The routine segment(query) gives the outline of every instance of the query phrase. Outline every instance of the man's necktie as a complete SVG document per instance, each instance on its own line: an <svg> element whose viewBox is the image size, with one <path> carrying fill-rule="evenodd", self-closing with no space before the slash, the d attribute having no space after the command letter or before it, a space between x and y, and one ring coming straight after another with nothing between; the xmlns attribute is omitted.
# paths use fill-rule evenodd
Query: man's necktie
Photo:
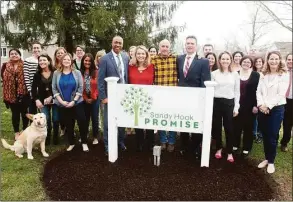
<svg viewBox="0 0 293 202"><path fill-rule="evenodd" d="M184 72L184 77L186 77L190 66L190 61L189 61L191 57L189 56L187 56L186 59L187 60L185 66L184 67L183 74Z"/></svg>
<svg viewBox="0 0 293 202"><path fill-rule="evenodd" d="M292 83L292 69L293 68L289 69L290 81L289 86L286 93L286 97L289 97L290 91L291 90L293 89L291 89Z"/></svg>
<svg viewBox="0 0 293 202"><path fill-rule="evenodd" d="M125 83L124 80L122 72L123 71L121 59L120 61L120 55L119 54L117 55L118 61L118 66L117 64L119 73L121 83Z"/></svg>

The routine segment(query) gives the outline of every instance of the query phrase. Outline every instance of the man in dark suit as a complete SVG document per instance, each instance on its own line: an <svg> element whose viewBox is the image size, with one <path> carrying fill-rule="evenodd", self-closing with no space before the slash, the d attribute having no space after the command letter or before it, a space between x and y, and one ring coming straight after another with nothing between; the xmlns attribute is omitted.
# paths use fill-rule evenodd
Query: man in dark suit
<svg viewBox="0 0 293 202"><path fill-rule="evenodd" d="M107 84L104 78L111 77L118 77L119 79L118 83L127 84L128 82L128 72L129 58L126 54L122 52L123 43L123 39L119 36L115 36L112 41L112 50L104 56L101 59L99 64L98 81L99 98L104 105L104 134L105 154L108 155L108 109L107 102L108 104L107 93ZM120 147L123 151L127 149L124 143L125 132L125 128L118 128L118 143Z"/></svg>
<svg viewBox="0 0 293 202"><path fill-rule="evenodd" d="M196 50L197 40L195 36L187 36L185 46L187 54L182 55L177 57L177 63L178 77L179 81L178 86L189 87L205 87L204 81L211 81L211 75L209 67L209 62L206 58L199 59ZM200 146L202 139L202 134L191 134L192 144L192 151L195 152L196 157L199 158L201 153ZM183 156L188 149L189 139L189 133L182 132L180 135L181 143L181 150L180 152Z"/></svg>

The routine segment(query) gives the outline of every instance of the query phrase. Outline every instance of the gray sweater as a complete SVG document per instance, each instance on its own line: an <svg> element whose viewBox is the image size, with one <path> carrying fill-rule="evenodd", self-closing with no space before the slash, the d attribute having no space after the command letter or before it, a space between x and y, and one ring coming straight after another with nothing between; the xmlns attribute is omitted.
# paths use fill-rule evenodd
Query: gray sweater
<svg viewBox="0 0 293 202"><path fill-rule="evenodd" d="M57 100L56 96L60 95L63 101L64 99L60 86L60 80L62 73L61 71L55 70L53 75L52 84L52 89L54 100L54 104L55 104L61 107L65 107ZM73 101L75 96L78 95L80 96L76 104L82 103L83 99L82 95L83 91L83 81L81 73L79 70L72 70L73 75L76 82L76 86L71 96L71 101Z"/></svg>

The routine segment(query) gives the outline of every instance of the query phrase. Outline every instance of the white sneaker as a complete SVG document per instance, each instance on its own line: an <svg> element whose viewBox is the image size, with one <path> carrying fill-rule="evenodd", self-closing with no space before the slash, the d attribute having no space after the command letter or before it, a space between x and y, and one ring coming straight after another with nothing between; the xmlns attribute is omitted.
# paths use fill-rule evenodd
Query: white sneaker
<svg viewBox="0 0 293 202"><path fill-rule="evenodd" d="M60 134L60 138L62 136L64 136L65 132L65 130L61 130Z"/></svg>
<svg viewBox="0 0 293 202"><path fill-rule="evenodd" d="M67 151L71 151L75 146L76 145L70 145L67 149Z"/></svg>
<svg viewBox="0 0 293 202"><path fill-rule="evenodd" d="M79 142L81 142L81 138L80 137Z"/></svg>
<svg viewBox="0 0 293 202"><path fill-rule="evenodd" d="M243 154L248 154L249 152L245 150L243 150Z"/></svg>
<svg viewBox="0 0 293 202"><path fill-rule="evenodd" d="M233 151L237 151L239 149L237 147L233 147Z"/></svg>
<svg viewBox="0 0 293 202"><path fill-rule="evenodd" d="M274 164L268 164L267 171L270 175L271 174L275 172L275 168Z"/></svg>
<svg viewBox="0 0 293 202"><path fill-rule="evenodd" d="M94 139L92 144L94 145L98 144L98 139L94 138L96 139Z"/></svg>
<svg viewBox="0 0 293 202"><path fill-rule="evenodd" d="M88 152L89 150L88 146L86 145L88 144L82 144L83 151Z"/></svg>
<svg viewBox="0 0 293 202"><path fill-rule="evenodd" d="M263 168L267 166L268 164L268 160L265 160L261 162L258 166L258 168Z"/></svg>

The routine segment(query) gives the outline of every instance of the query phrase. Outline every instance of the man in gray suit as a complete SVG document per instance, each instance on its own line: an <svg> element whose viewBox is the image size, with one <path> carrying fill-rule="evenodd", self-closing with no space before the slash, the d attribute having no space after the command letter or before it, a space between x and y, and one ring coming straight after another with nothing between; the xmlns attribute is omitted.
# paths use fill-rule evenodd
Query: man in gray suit
<svg viewBox="0 0 293 202"><path fill-rule="evenodd" d="M112 41L112 50L104 56L101 59L99 64L98 81L99 98L104 105L104 134L105 154L107 157L108 153L108 109L107 102L108 104L107 91L107 84L104 78L111 77L119 77L118 83L127 84L128 82L128 69L129 59L126 54L122 52L123 43L123 39L119 36L115 36ZM125 128L118 128L118 143L123 152L127 149L124 143L125 132Z"/></svg>

